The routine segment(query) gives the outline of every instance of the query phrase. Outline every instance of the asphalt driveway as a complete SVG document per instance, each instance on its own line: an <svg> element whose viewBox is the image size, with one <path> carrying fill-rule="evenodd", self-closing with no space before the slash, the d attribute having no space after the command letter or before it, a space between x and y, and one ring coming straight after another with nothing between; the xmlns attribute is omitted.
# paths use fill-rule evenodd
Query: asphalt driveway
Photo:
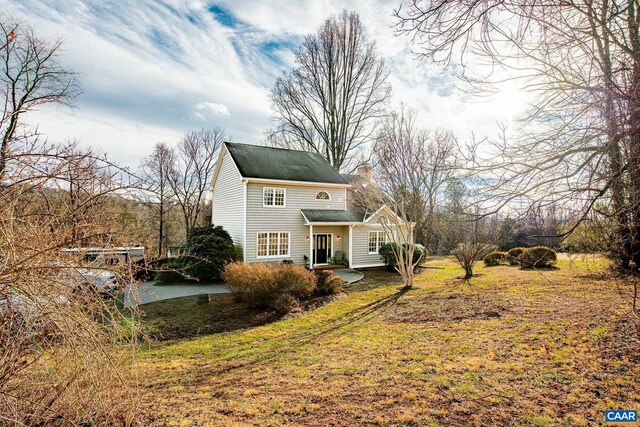
<svg viewBox="0 0 640 427"><path fill-rule="evenodd" d="M155 281L149 281L134 285L126 288L124 292L124 307L133 307L137 301L138 305L169 299L200 294L218 294L229 293L229 288L224 284L187 284L165 285L157 286Z"/></svg>

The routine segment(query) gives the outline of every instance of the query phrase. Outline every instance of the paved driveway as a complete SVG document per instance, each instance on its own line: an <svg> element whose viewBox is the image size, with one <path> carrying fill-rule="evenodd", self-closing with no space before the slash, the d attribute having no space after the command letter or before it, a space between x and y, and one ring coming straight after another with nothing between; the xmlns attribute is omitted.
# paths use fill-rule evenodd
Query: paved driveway
<svg viewBox="0 0 640 427"><path fill-rule="evenodd" d="M180 297L197 295L203 293L212 294L229 293L229 288L224 284L190 284L168 285L156 286L154 281L145 282L126 288L124 294L124 303L125 307L132 307L137 299L137 304L145 304L157 301Z"/></svg>

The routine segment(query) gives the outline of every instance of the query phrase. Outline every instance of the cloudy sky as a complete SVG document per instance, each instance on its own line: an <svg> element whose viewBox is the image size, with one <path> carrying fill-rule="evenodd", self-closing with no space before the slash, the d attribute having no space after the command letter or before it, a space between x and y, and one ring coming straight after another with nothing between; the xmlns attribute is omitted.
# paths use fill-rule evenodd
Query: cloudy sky
<svg viewBox="0 0 640 427"><path fill-rule="evenodd" d="M456 80L448 73L415 59L408 38L394 35L392 13L402 0L352 1L307 0L260 1L123 0L4 0L0 9L29 23L42 37L63 38L64 64L80 73L83 92L74 109L44 108L27 116L52 141L77 140L102 152L124 165L135 167L157 141L175 142L185 131L211 126L223 126L236 142L261 143L270 124L269 93L278 75L293 66L295 52L303 36L314 31L331 14L345 9L358 11L370 38L375 40L381 53L388 61L393 92L392 106L402 101L418 111L422 127L450 128L460 139L496 134L498 122L508 123L525 108L525 97L515 89L504 91L490 98L472 98L456 87Z"/></svg>

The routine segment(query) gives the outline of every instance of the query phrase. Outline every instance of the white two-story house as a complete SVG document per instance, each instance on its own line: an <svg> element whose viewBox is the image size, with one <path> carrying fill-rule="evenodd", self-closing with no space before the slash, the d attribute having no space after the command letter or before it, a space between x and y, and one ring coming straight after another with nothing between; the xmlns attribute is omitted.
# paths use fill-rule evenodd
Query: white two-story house
<svg viewBox="0 0 640 427"><path fill-rule="evenodd" d="M353 175L341 175L320 155L316 153L236 143L225 143L221 149L212 180L212 222L228 231L235 244L242 245L244 262L273 262L289 260L312 268L327 264L333 259L344 260L350 268L376 267L384 265L378 253L380 246L389 240L388 235L377 219L385 208L369 213L359 211L348 205L348 195Z"/></svg>

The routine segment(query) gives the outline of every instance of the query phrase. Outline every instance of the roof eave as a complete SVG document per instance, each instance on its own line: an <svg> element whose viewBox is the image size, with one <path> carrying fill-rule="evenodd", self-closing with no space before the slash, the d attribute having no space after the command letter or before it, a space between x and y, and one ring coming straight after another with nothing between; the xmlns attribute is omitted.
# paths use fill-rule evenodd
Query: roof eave
<svg viewBox="0 0 640 427"><path fill-rule="evenodd" d="M346 183L343 184L339 183L313 182L309 181L303 181L283 180L263 178L243 177L243 181L258 183L276 184L285 185L310 186L317 187L349 188L353 185Z"/></svg>
<svg viewBox="0 0 640 427"><path fill-rule="evenodd" d="M304 225L323 226L327 226L346 225L361 225L365 223L361 222L311 222L307 221Z"/></svg>

